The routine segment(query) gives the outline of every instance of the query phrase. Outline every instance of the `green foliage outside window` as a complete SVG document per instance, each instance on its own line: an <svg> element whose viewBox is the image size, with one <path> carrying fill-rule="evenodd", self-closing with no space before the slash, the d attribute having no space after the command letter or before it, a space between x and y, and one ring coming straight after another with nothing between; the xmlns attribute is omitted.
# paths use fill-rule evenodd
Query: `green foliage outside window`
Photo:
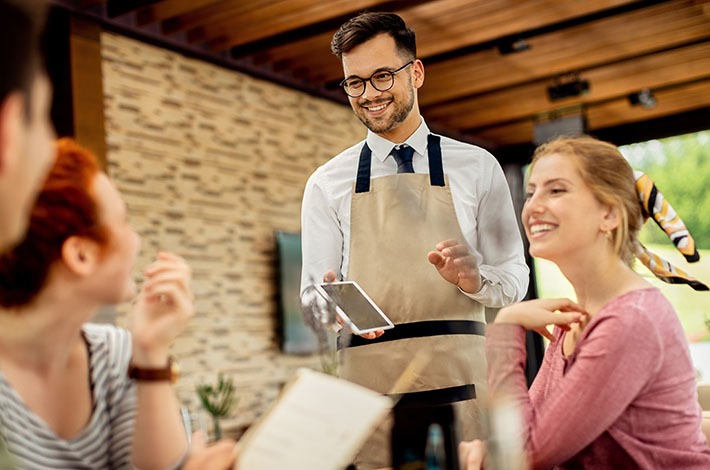
<svg viewBox="0 0 710 470"><path fill-rule="evenodd" d="M657 187L680 216L692 234L698 248L710 250L710 130L701 132L625 146L620 149L635 170L643 171L655 182ZM652 220L646 223L640 237L643 243L668 243L668 238Z"/></svg>

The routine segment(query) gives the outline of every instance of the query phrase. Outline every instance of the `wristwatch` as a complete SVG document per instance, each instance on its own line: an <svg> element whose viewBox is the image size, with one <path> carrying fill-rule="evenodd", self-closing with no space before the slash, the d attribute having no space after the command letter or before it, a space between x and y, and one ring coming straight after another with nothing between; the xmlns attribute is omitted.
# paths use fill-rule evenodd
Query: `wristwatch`
<svg viewBox="0 0 710 470"><path fill-rule="evenodd" d="M128 371L128 377L138 381L151 382L168 381L171 383L175 383L179 377L179 368L177 362L175 362L172 356L169 356L167 366L160 368L143 368L130 364Z"/></svg>

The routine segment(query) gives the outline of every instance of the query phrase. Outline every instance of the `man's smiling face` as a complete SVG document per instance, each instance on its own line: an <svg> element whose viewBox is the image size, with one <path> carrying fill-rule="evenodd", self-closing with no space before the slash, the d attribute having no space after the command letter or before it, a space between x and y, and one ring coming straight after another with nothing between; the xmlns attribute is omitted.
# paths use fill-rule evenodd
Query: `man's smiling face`
<svg viewBox="0 0 710 470"><path fill-rule="evenodd" d="M419 60L414 60L413 64L395 75L392 88L386 91L377 91L368 80L365 85L365 90L362 96L348 99L356 115L368 129L392 141L399 142L405 139L420 125L420 116L417 103L416 90L423 82L423 66ZM386 34L381 34L353 48L342 56L343 69L346 78L353 77L367 78L377 71L395 71L414 58L405 58L398 52L394 39Z"/></svg>

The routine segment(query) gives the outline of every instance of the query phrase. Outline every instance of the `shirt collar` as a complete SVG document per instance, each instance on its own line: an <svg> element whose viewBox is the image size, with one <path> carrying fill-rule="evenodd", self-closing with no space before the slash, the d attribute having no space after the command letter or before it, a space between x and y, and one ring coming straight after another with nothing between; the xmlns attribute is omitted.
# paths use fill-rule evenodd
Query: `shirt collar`
<svg viewBox="0 0 710 470"><path fill-rule="evenodd" d="M381 161L384 161L391 153L394 147L405 143L413 148L417 154L424 155L427 147L427 138L430 131L423 118L420 125L417 129L405 142L392 142L368 130L366 142L371 150L373 155Z"/></svg>

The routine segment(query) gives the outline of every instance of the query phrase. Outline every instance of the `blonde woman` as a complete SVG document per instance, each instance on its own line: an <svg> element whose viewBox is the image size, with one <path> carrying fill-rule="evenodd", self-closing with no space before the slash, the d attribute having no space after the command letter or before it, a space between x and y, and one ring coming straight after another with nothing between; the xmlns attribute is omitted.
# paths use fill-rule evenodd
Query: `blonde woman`
<svg viewBox="0 0 710 470"><path fill-rule="evenodd" d="M631 268L642 217L633 171L614 145L586 137L557 139L536 149L531 167L522 219L532 256L554 261L575 289L577 304L567 299L539 299L512 305L501 310L487 332L488 383L492 394L509 396L522 412L524 449L531 468L661 468L710 469L710 450L701 431L701 412L697 398L696 384L686 339L676 312L664 296ZM528 392L524 371L526 330L538 331L551 341L536 379ZM480 441L461 445L462 458L473 469L479 465L483 448ZM545 327L556 324L552 334Z"/></svg>

